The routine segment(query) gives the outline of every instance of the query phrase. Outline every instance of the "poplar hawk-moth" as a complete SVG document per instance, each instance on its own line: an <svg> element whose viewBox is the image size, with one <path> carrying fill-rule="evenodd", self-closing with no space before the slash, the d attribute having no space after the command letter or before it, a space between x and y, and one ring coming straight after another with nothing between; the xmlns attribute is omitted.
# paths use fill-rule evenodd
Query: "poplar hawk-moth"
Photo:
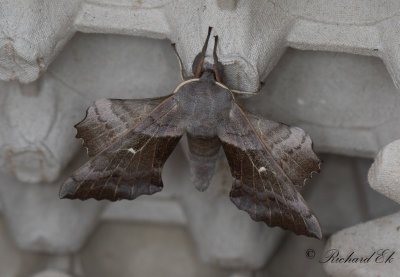
<svg viewBox="0 0 400 277"><path fill-rule="evenodd" d="M312 140L302 129L275 122L245 111L237 102L235 98L240 91L229 89L224 83L224 67L219 61L216 53L218 39L216 35L213 51L214 62L212 68L204 68L204 60L211 31L211 26L201 52L195 58L192 67L193 77L184 77L182 62L173 44L180 65L182 81L171 94L163 97L137 100L101 99L88 108L85 118L75 126L77 130L77 138L82 138L91 159L81 167L61 186L59 197L84 200L89 198L110 200L133 199L144 194L149 195L160 191L163 186L161 175L163 166L181 138L185 133L188 142L192 171L196 178L196 187L202 191L206 189L212 176L221 146L227 158L233 178L233 185L230 195L231 200L238 208L247 212L253 220L265 222L269 226L279 226L298 234L321 238L321 230L317 219L295 187L304 185L306 179L311 178L312 172L319 172L320 161L312 149Z"/></svg>

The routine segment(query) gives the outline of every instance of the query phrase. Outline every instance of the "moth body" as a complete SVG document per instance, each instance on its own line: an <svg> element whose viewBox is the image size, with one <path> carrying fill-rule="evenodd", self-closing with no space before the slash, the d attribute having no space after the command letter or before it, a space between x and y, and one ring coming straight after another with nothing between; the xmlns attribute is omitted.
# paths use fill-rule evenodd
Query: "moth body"
<svg viewBox="0 0 400 277"><path fill-rule="evenodd" d="M221 144L217 134L222 122L225 120L233 106L234 100L229 90L217 85L213 74L207 72L198 80L190 82L183 86L175 93L175 97L178 103L181 114L184 116L184 122L189 151L189 161L191 170L192 180L196 188L200 191L204 191L208 187L215 170L216 162L219 156L219 152Z"/></svg>
<svg viewBox="0 0 400 277"><path fill-rule="evenodd" d="M242 93L227 88L224 84L223 66L219 62L216 54L218 37L216 35L213 52L214 63L212 69L204 69L203 65L211 29L210 28L202 50L194 60L192 67L193 77L185 78L182 69L182 63L176 51L180 64L182 81L172 94L163 97L147 99L100 99L88 108L85 118L75 126L77 130L77 137L82 139L91 159L72 174L60 188L60 198L83 199L93 198L98 200L107 199L113 201L124 199L132 200L141 195L148 195L158 192L163 188L162 171L164 164L178 143L182 136L186 135L192 180L198 190L203 191L207 188L214 173L216 161L223 150L229 164L233 182L229 197L238 208L248 213L253 220L264 222L271 227L278 226L298 234L321 238L321 229L317 219L295 187L304 185L306 179L311 178L312 172L319 172L320 161L312 149L312 140L302 129L269 120L261 116L249 113L235 102L234 93Z"/></svg>

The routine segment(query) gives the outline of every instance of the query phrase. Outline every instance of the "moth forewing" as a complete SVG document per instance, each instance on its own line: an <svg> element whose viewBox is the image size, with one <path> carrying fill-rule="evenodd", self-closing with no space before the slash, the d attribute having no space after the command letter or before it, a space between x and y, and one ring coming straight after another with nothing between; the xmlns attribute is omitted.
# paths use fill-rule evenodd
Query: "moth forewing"
<svg viewBox="0 0 400 277"><path fill-rule="evenodd" d="M180 127L177 104L173 96L169 96L156 105L141 121L131 127L120 133L118 137L110 140L108 145L74 173L62 186L60 190L60 198L83 199L94 198L98 200L105 199L113 201L123 199L133 199L143 194L152 194L162 189L163 185L161 178L162 167L185 131ZM99 120L98 125L105 125L104 130L100 135L96 132L86 134L90 142L86 145L90 148L99 136L104 136L104 132L108 134L113 132L113 128L106 127L111 122ZM121 110L121 103L113 101L113 108L101 111L110 113ZM124 116L130 114L133 123L137 114L126 112ZM116 114L103 115L104 118L110 118ZM136 110L137 105L132 105ZM119 114L120 120L123 114Z"/></svg>

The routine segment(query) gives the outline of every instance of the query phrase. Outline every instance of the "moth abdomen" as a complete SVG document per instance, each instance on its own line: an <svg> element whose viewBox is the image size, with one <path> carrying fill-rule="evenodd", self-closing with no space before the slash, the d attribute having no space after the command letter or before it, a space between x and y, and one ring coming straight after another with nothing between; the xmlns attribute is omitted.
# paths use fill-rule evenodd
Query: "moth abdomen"
<svg viewBox="0 0 400 277"><path fill-rule="evenodd" d="M191 171L192 176L192 180L195 186L199 191L203 191L207 189L209 185L211 179L214 173L216 164L219 154L219 150L221 146L219 138L216 136L208 136L194 135L188 132L187 133L187 139L189 151L189 160Z"/></svg>
<svg viewBox="0 0 400 277"><path fill-rule="evenodd" d="M190 152L196 155L201 156L208 157L213 156L218 153L218 151L221 145L220 142L219 138L216 136L208 136L194 135L188 132L187 133L187 139Z"/></svg>

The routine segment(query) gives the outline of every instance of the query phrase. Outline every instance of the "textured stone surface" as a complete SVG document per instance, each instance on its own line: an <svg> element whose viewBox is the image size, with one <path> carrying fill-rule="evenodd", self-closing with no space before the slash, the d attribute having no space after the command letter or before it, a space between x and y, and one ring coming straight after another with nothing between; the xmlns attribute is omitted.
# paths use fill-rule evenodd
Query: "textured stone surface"
<svg viewBox="0 0 400 277"><path fill-rule="evenodd" d="M362 207L361 210L363 211L367 210L366 215L368 213L367 220L369 220L388 215L399 210L398 204L384 196L379 193L371 188L368 184L368 171L371 165L371 160L367 159L357 159L357 161L354 166L355 166L355 171L357 178L356 187L364 189L362 190L358 189L360 195L359 199L362 201L360 203Z"/></svg>
<svg viewBox="0 0 400 277"><path fill-rule="evenodd" d="M75 273L77 272L73 271L74 261L74 256L70 254L62 254L56 255L52 254L49 258L46 265L46 270L42 271L44 272L51 271L49 272L68 273ZM77 276L81 276L78 273Z"/></svg>
<svg viewBox="0 0 400 277"><path fill-rule="evenodd" d="M37 273L30 277L72 277L71 275L61 272L53 270L45 270L45 271Z"/></svg>
<svg viewBox="0 0 400 277"><path fill-rule="evenodd" d="M0 174L1 181L0 192L4 215L12 236L20 248L31 251L53 253L51 254L66 253L76 251L82 246L90 232L94 229L101 211L105 203L96 201L76 201L60 200L58 197L58 185L66 176L65 174L60 180L55 183L45 184L25 184ZM71 169L66 171L66 175L70 173Z"/></svg>
<svg viewBox="0 0 400 277"><path fill-rule="evenodd" d="M72 127L80 118L80 111L85 108L81 98L64 86L57 86L57 82L48 74L39 81L26 85L15 82L0 82L1 97L0 106L1 111L0 122L0 127L2 131L0 135L0 169L13 177L25 182L51 182L57 179L67 163L71 160L79 146L79 142L72 139L75 133Z"/></svg>
<svg viewBox="0 0 400 277"><path fill-rule="evenodd" d="M336 51L378 56L383 59L396 84L400 75L398 23L399 19L396 12L400 4L396 1L386 1L384 5L377 1L362 1L358 0L333 2L324 0L304 1L220 1L208 0L204 2L175 0L161 0L133 2L121 0L110 3L106 0L84 1L63 1L51 4L37 1L20 0L16 2L5 0L1 2L3 13L1 24L2 32L2 41L0 57L2 68L0 76L4 80L18 79L27 82L35 80L48 65L74 31L110 33L147 36L157 38L167 38L180 43L177 48L182 54L185 68L190 70L192 61L197 52L209 25L215 26L216 33L225 39L219 47L221 59L228 66L229 82L233 87L248 90L255 90L261 81L273 68L287 46L304 49ZM32 32L39 27L43 32ZM21 11L25 11L24 16L20 16Z"/></svg>
<svg viewBox="0 0 400 277"><path fill-rule="evenodd" d="M306 200L314 211L320 222L324 235L326 236L345 228L349 227L358 223L391 213L398 210L398 205L369 188L367 181L367 173L372 161L368 159L352 158L336 155L320 155L323 162L320 174L315 175L308 183L303 192Z"/></svg>
<svg viewBox="0 0 400 277"><path fill-rule="evenodd" d="M399 237L400 228L399 224L400 220L400 214L396 213L388 216L377 219L345 229L337 233L330 238L325 247L324 253L322 257L325 261L329 255L328 251L331 249L339 249L341 256L345 258L354 251L353 257L370 256L376 251L388 249L382 261L379 257L378 252L374 255L368 263L338 263L326 262L323 267L329 275L337 277L348 276L356 277L389 276L397 276L400 269L400 262L398 252L400 248ZM385 262L393 251L397 252L393 256L393 262Z"/></svg>
<svg viewBox="0 0 400 277"><path fill-rule="evenodd" d="M45 71L47 67L74 33L73 22L75 14L79 11L80 0L47 1L35 0L1 0L0 6L0 79L5 80L18 80L25 83L34 81Z"/></svg>
<svg viewBox="0 0 400 277"><path fill-rule="evenodd" d="M270 260L266 267L256 272L255 277L267 277L271 276L276 277L290 277L294 276L311 277L327 277L327 276L323 269L322 265L318 261L318 257L322 253L326 240L317 240L299 236L291 236L286 238L284 242L280 247L278 251ZM309 249L315 253L315 257L311 258L312 253L308 258L307 253Z"/></svg>
<svg viewBox="0 0 400 277"><path fill-rule="evenodd" d="M145 197L139 198L134 201L122 201L111 204L113 205L108 205L102 216L102 220L113 221L137 221L152 222L183 225L187 223L187 219L180 204L174 199L166 199L161 196L157 195L157 197Z"/></svg>
<svg viewBox="0 0 400 277"><path fill-rule="evenodd" d="M265 85L259 95L246 101L246 106L274 119L301 126L311 134L318 151L372 158L385 145L400 137L398 125L400 98L397 90L400 86L400 28L399 1L316 1L247 1L225 0L189 1L173 0L129 1L124 0L58 1L0 0L0 79L7 81L0 84L0 169L19 181L0 175L1 207L12 236L23 249L62 253L78 250L97 222L101 204L61 201L57 199L58 185L69 172L64 169L80 148L72 126L83 117L85 109L93 100L103 97L140 98L164 95L170 92L179 81L177 63L168 41L113 36L77 34L67 43L76 31L167 38L177 43L186 71L190 71L193 58L201 48L208 26L214 26L214 33L220 36L218 53L228 72L227 84L233 88L254 91L264 79ZM204 194L194 191L181 157L170 162L170 171L164 174L166 189L157 196L140 199L137 203L122 202L111 206L103 213L103 220L144 221L188 225L201 259L224 266L257 268L273 255L273 262L260 272L261 276L287 276L288 260L297 260L295 271L307 276L323 276L319 267L298 257L307 243L299 243L296 237L290 236L291 244L284 247L274 255L273 250L279 241L281 230L252 222L245 213L237 210L228 198L227 168L217 172L213 186ZM395 204L367 188L365 178L370 161L327 157L321 176L308 186L304 192L328 233L352 224L385 214L396 209ZM125 258L132 254L138 260L134 272L153 272L158 270L140 259L149 254L131 253L131 244L125 242L140 238L149 230L142 228L134 239L123 228L109 232L122 235L116 238L103 234L101 242L86 251L83 265L76 259L73 263L76 276L85 276L83 268L99 262L88 258L91 251L113 265L102 272L122 273L118 262L129 268L129 262ZM255 275L245 271L232 272L201 265L194 255L186 257L183 253L190 248L176 238L170 240L185 249L178 256L168 255L175 246L164 241L153 245L149 255L159 257L160 263L177 263L177 259L189 259L187 268L165 267L172 276L197 272L199 276ZM370 183L373 188L398 202L397 189L398 169L397 148L390 144L380 154L370 172ZM4 245L4 266L0 267L1 276L29 276L41 270L42 258L39 254L32 256ZM386 223L378 220L359 228L355 236L362 236L365 248L381 241L373 231ZM64 256L47 260L47 268L68 272ZM97 249L110 249L115 239L121 246L115 257L121 257L117 262ZM321 50L374 56L378 58L333 53L288 50L284 56L287 46L305 50ZM351 244L352 233L338 239ZM355 277L364 274L361 268L355 268ZM342 274L340 269L335 269L334 276ZM374 267L371 272L376 275L380 270ZM294 253L286 252L293 245ZM22 260L24 268L17 268ZM209 48L207 62L211 61ZM383 272L391 274L390 268Z"/></svg>
<svg viewBox="0 0 400 277"><path fill-rule="evenodd" d="M321 157L323 163L320 174L316 175L307 187L306 200L315 212L320 222L324 234L331 234L343 228L356 224L364 219L368 216L361 205L363 194L359 194L364 192L358 188L358 179L355 175L354 160L341 156L326 155Z"/></svg>
<svg viewBox="0 0 400 277"><path fill-rule="evenodd" d="M1 217L0 219L0 276L5 277L10 277L27 276L31 273L42 269L46 264L48 257L47 255L39 254L33 254L28 252L24 252L17 248L12 241L8 232L7 227L5 223Z"/></svg>
<svg viewBox="0 0 400 277"><path fill-rule="evenodd" d="M239 271L241 272L236 272L229 276L230 277L252 277L254 276L253 272L249 271Z"/></svg>
<svg viewBox="0 0 400 277"><path fill-rule="evenodd" d="M375 160L369 171L368 176L368 181L372 188L382 194L400 204L400 140L396 140L386 146L380 151Z"/></svg>
<svg viewBox="0 0 400 277"><path fill-rule="evenodd" d="M116 223L114 224L103 224L88 242L81 255L83 269L86 276L106 277L111 276L127 277L130 276L145 276L160 277L168 276L183 277L218 276L222 277L230 275L231 271L227 270L223 270L213 266L202 264L196 257L194 249L186 232L181 227L162 227L155 225L121 224Z"/></svg>
<svg viewBox="0 0 400 277"><path fill-rule="evenodd" d="M400 137L400 131L397 127L400 116L400 96L383 64L379 59L338 53L302 51L289 49L265 81L264 87L259 94L244 101L248 108L273 119L304 128L310 135L314 142L316 151L373 158L381 147Z"/></svg>

